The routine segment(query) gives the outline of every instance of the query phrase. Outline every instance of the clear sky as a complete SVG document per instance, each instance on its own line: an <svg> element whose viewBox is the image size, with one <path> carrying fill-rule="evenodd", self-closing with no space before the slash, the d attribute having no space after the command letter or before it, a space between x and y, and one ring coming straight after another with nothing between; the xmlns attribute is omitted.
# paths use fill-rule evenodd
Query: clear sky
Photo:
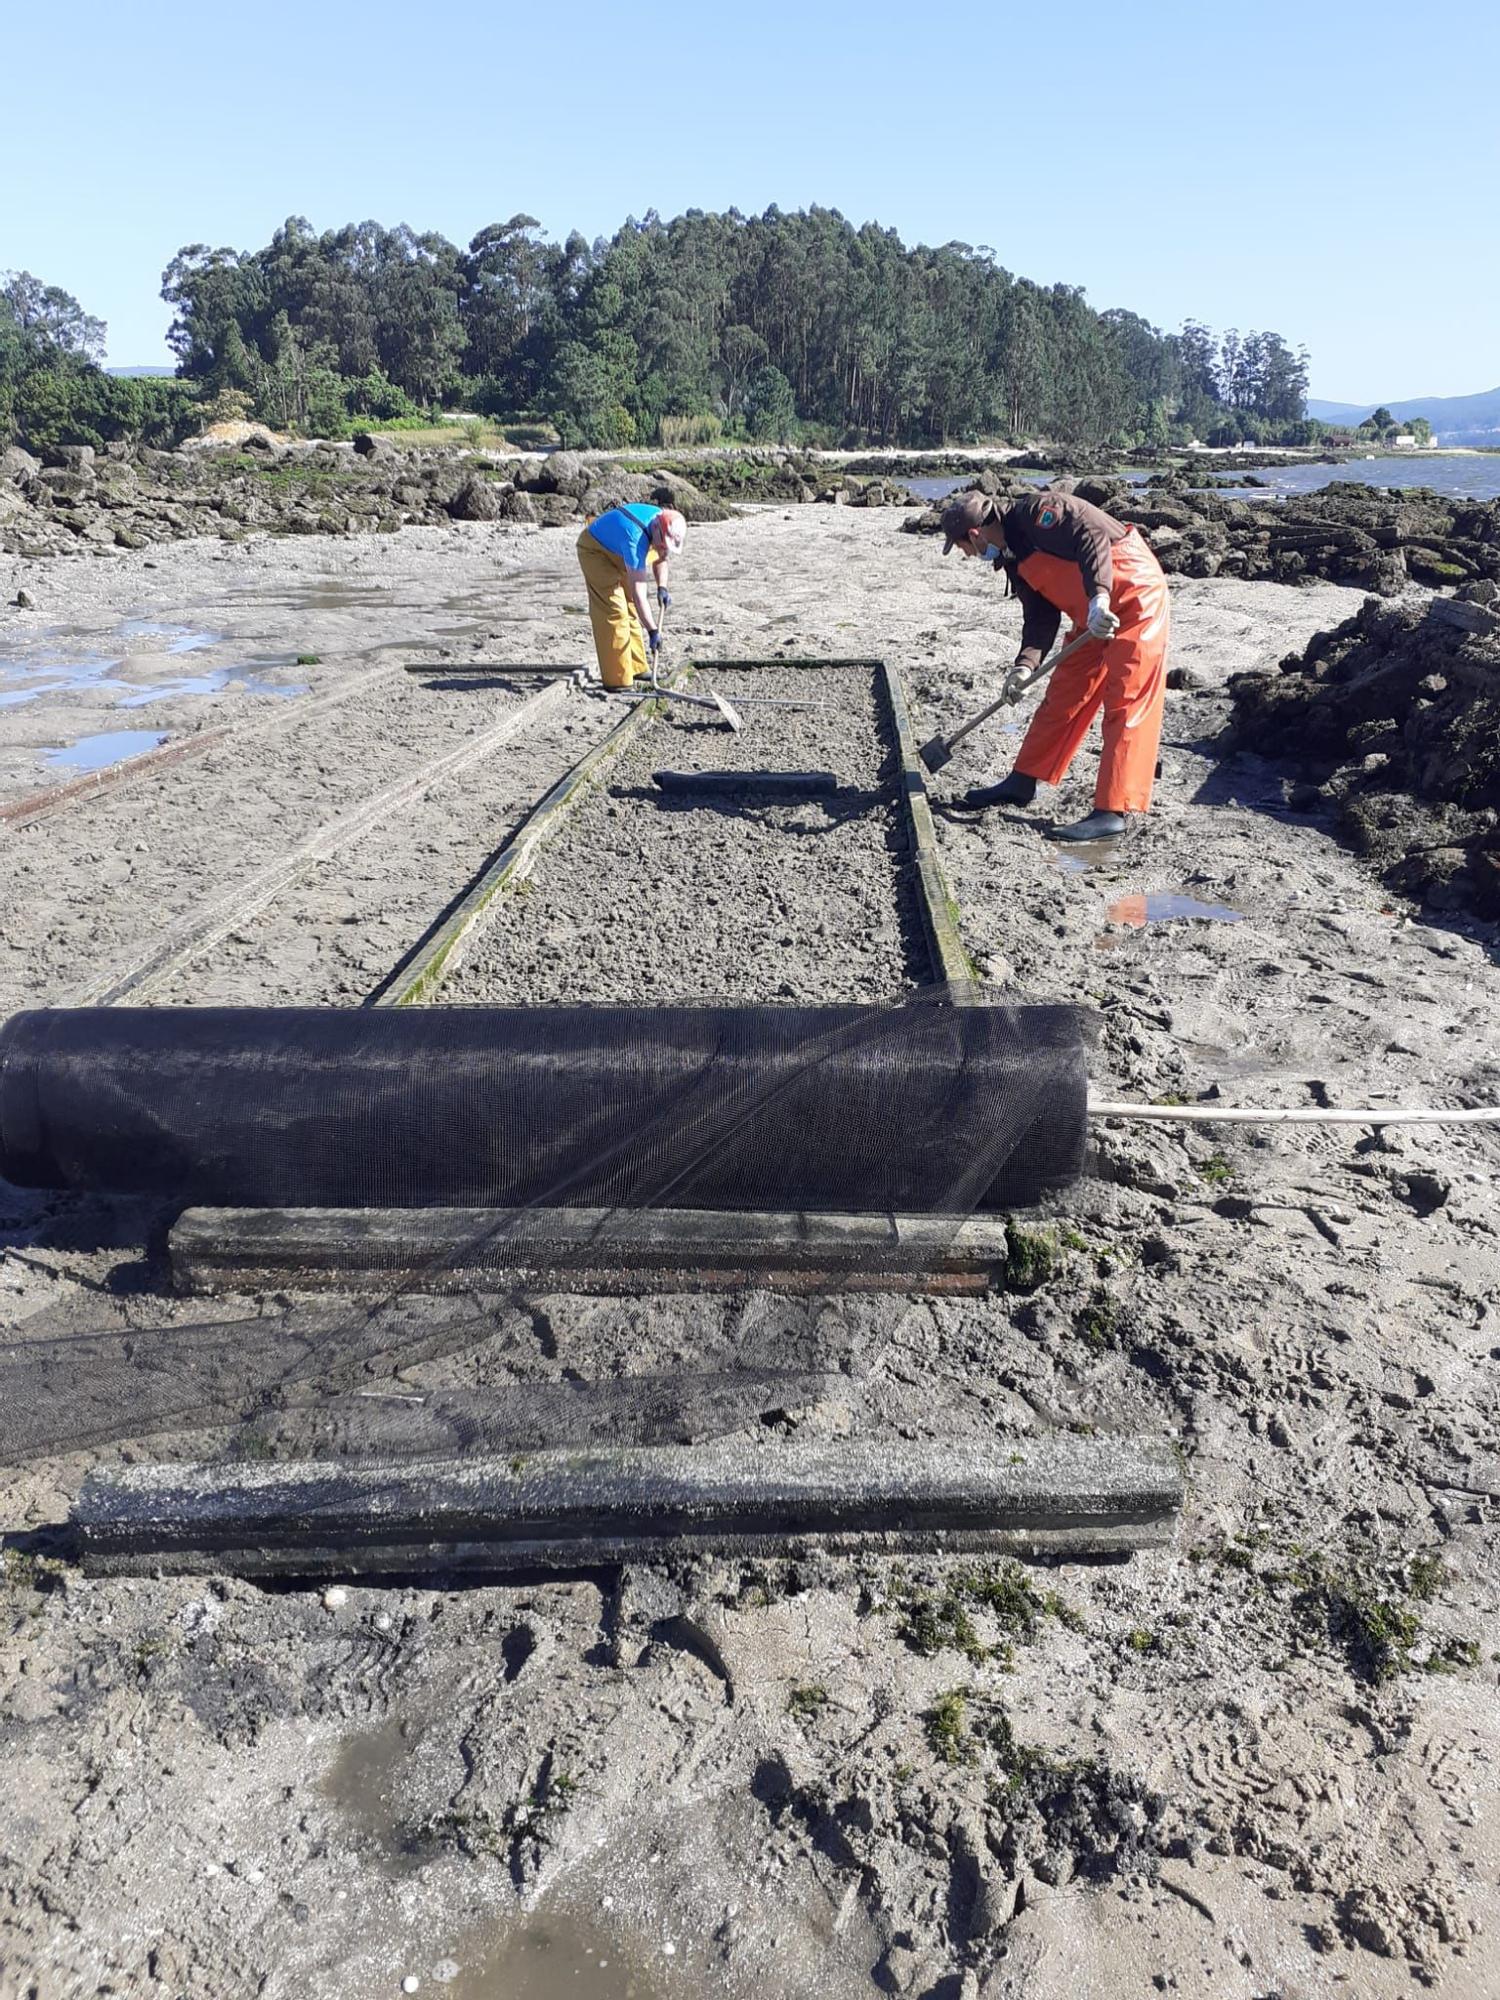
<svg viewBox="0 0 1500 2000"><path fill-rule="evenodd" d="M1312 351L1312 394L1351 402L1473 392L1500 385L1500 6L1497 1L1261 0L1253 7L1216 0L1022 0L986 7L773 0L731 8L671 0L480 5L479 0L265 0L242 7L32 1L0 12L4 169L0 187L0 268L27 268L108 321L112 364L167 362L158 274L180 246L197 241L255 249L289 213L323 228L368 218L438 230L457 241L523 210L553 235L610 233L627 214L824 205L918 241L987 244L1014 273L1082 285L1096 307L1129 306L1168 330L1193 315L1215 327L1270 328Z"/></svg>

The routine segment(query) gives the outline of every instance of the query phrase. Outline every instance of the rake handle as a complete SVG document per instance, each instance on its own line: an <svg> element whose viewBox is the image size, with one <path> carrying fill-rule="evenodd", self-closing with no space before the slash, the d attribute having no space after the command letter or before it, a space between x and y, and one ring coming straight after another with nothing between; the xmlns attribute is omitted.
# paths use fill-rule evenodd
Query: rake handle
<svg viewBox="0 0 1500 2000"><path fill-rule="evenodd" d="M966 737L1001 709L1010 705L1033 686L1048 676L1087 642L1091 636L1085 631L1062 648L1048 660L1041 663L1029 674L1016 682L1010 675L998 698L943 740L950 752Z"/></svg>

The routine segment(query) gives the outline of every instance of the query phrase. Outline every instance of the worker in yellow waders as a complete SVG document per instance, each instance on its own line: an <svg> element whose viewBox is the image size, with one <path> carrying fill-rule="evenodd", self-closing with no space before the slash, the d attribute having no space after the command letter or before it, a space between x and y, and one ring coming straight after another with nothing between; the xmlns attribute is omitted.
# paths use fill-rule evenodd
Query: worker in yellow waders
<svg viewBox="0 0 1500 2000"><path fill-rule="evenodd" d="M590 614L600 673L606 688L627 688L648 670L647 651L654 655L660 646L660 618L652 618L646 589L654 574L660 611L672 602L667 588L669 560L683 549L686 522L678 511L646 505L624 505L610 509L589 523L580 536L576 547L588 592Z"/></svg>
<svg viewBox="0 0 1500 2000"><path fill-rule="evenodd" d="M1015 664L1025 672L1037 668L1067 616L1071 637L1090 640L1053 672L1009 776L951 801L967 810L1032 804L1038 784L1059 784L1096 715L1102 712L1103 745L1093 811L1075 824L1048 828L1048 839L1079 843L1121 835L1129 817L1149 810L1164 712L1165 662L1170 625L1168 588L1164 574L1139 531L1071 494L1043 489L1009 505L974 490L950 502L941 515L945 555L956 546L964 556L989 558L1007 576L1023 607L1022 645Z"/></svg>

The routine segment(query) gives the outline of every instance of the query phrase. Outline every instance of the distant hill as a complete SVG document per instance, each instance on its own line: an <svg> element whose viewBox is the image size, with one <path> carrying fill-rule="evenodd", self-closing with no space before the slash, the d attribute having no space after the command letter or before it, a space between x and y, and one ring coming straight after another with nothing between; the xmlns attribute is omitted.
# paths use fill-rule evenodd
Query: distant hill
<svg viewBox="0 0 1500 2000"><path fill-rule="evenodd" d="M104 372L117 377L170 377L176 374L175 368L169 366L145 365L144 366L108 367Z"/></svg>
<svg viewBox="0 0 1500 2000"><path fill-rule="evenodd" d="M1500 446L1500 386L1487 392L1457 397L1438 397L1392 400L1383 405L1400 421L1425 416L1431 424L1438 443ZM1307 405L1308 416L1329 423L1354 426L1373 413L1378 404L1349 404L1309 398Z"/></svg>

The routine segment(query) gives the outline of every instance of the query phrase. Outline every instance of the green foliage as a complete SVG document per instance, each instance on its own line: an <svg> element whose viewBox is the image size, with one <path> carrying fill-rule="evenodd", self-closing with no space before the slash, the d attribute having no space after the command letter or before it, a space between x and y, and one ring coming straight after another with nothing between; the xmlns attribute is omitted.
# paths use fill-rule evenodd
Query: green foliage
<svg viewBox="0 0 1500 2000"><path fill-rule="evenodd" d="M671 448L717 444L723 436L723 421L715 413L700 413L692 415L663 415L658 421L658 441L664 446Z"/></svg>
<svg viewBox="0 0 1500 2000"><path fill-rule="evenodd" d="M787 1710L793 1717L802 1722L813 1720L829 1703L830 1697L826 1688L820 1685L808 1685L792 1689L787 1698Z"/></svg>
<svg viewBox="0 0 1500 2000"><path fill-rule="evenodd" d="M950 1647L976 1663L994 1660L1009 1666L1017 1643L1033 1643L1044 1620L1051 1618L1072 1629L1080 1629L1082 1620L1055 1592L1040 1590L1020 1562L1006 1561L953 1572L938 1591L922 1591L900 1572L892 1578L891 1601L897 1617L897 1635L916 1653L928 1658ZM995 1636L984 1640L973 1618L976 1612L984 1614Z"/></svg>
<svg viewBox="0 0 1500 2000"><path fill-rule="evenodd" d="M1047 1231L1027 1231L1007 1217L1006 1226L1007 1259L1002 1273L1006 1290L1026 1294L1036 1291L1061 1273L1065 1260L1056 1237Z"/></svg>
<svg viewBox="0 0 1500 2000"><path fill-rule="evenodd" d="M420 423L424 421L424 413L417 403L377 365L363 375L344 379L343 398L348 415L369 417L378 421Z"/></svg>
<svg viewBox="0 0 1500 2000"><path fill-rule="evenodd" d="M779 368L768 364L756 374L747 394L745 410L746 423L750 436L756 440L786 443L795 437L797 429L796 407L791 385Z"/></svg>
<svg viewBox="0 0 1500 2000"><path fill-rule="evenodd" d="M1169 336L1129 311L1094 312L1076 287L1035 285L965 245L909 248L874 224L857 229L835 211L814 207L798 214L646 216L590 247L578 234L550 244L526 214L486 226L463 252L440 236L364 223L318 234L293 216L260 251L184 247L163 275L163 296L175 311L169 338L189 378L248 389L286 354L288 326L306 357L347 382L381 380L414 404L458 400L486 415L545 408L567 444L618 447L647 436L686 443L663 426L676 419L717 422L720 435L776 440L936 442L1037 434L1089 445L1169 437L1221 424L1274 426L1302 418L1307 363L1272 332L1216 337L1195 321ZM356 414L378 415L367 387L347 401Z"/></svg>
<svg viewBox="0 0 1500 2000"><path fill-rule="evenodd" d="M1221 1155L1216 1154L1197 1164L1197 1170L1201 1178L1211 1186L1222 1185L1231 1179L1233 1170L1228 1160Z"/></svg>
<svg viewBox="0 0 1500 2000"><path fill-rule="evenodd" d="M1117 1309L1107 1289L1101 1286L1094 1289L1085 1305L1074 1315L1074 1329L1087 1346L1097 1354L1119 1345L1119 1322Z"/></svg>
<svg viewBox="0 0 1500 2000"><path fill-rule="evenodd" d="M47 1593L57 1587L67 1575L67 1565L54 1558L12 1548L0 1549L0 1579L6 1587L14 1590Z"/></svg>
<svg viewBox="0 0 1500 2000"><path fill-rule="evenodd" d="M953 1765L969 1761L971 1753L968 1741L967 1715L968 1701L964 1690L951 1690L940 1696L924 1717L927 1740L934 1753L945 1763Z"/></svg>

